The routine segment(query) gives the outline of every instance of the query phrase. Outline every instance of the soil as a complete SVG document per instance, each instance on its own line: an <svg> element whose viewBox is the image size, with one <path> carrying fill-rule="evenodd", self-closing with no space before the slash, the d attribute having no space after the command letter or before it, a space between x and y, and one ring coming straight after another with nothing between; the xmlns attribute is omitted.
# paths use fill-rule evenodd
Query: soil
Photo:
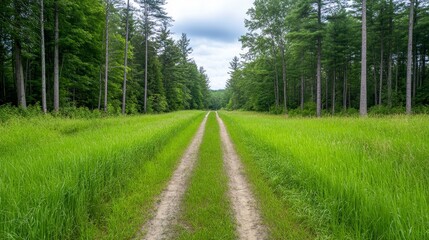
<svg viewBox="0 0 429 240"><path fill-rule="evenodd" d="M260 239L267 239L267 231L264 225L263 226L257 203L252 193L243 171L243 167L240 161L239 157L234 148L234 146L228 134L225 126L223 122L216 112L218 122L220 127L220 132L222 141L224 157L224 163L229 180L229 195L237 226L237 231L239 239L253 240Z"/></svg>
<svg viewBox="0 0 429 240"><path fill-rule="evenodd" d="M163 192L160 197L155 208L156 212L152 220L151 220L143 227L142 232L146 232L144 239L150 240L159 239L167 239L171 238L173 234L173 230L170 228L177 219L177 216L179 212L181 201L188 185L188 181L190 177L196 161L198 158L198 153L204 133L208 114L207 114L199 128L195 137L183 156L178 167L173 174L172 178L168 184L167 188Z"/></svg>

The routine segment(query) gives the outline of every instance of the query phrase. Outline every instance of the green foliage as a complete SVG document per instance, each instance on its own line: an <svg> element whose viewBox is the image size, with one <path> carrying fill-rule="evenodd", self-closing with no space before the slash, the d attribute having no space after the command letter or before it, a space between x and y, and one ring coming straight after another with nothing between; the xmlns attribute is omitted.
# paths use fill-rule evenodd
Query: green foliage
<svg viewBox="0 0 429 240"><path fill-rule="evenodd" d="M321 38L321 79L322 106L324 115L335 114L344 115L345 109L358 109L360 101L361 47L361 1L304 0L300 1L259 0L254 2L252 7L248 11L248 17L245 21L248 32L240 38L243 47L249 51L241 59L234 59L227 87L228 109L278 112L273 110L285 105L292 110L292 114L299 114L301 103L312 101L316 103L316 88L318 39ZM405 83L406 74L407 40L408 17L409 5L396 1L375 0L367 3L368 52L367 61L368 68L367 77L368 81L367 92L369 108L381 105L385 110L389 106L392 114L405 105L406 88ZM413 51L413 86L413 107L428 105L429 74L427 69L429 25L429 5L423 1L416 1L416 15ZM319 2L321 6L321 18L319 23L318 8ZM308 112L303 115L313 115ZM283 51L285 56L283 62Z"/></svg>
<svg viewBox="0 0 429 240"><path fill-rule="evenodd" d="M59 23L60 107L65 108L77 108L100 109L104 101L105 27L106 7L109 6L108 17L109 42L108 91L107 101L109 114L117 115L122 106L124 67L125 31L126 13L122 1L115 0L103 1L84 0L80 1L64 0L44 0L47 88L47 100L49 110L53 107L54 41L55 4L58 3ZM145 39L148 38L148 102L151 106L150 112L162 112L186 109L203 109L208 107L209 81L204 71L200 72L196 64L187 56L192 52L186 34L180 41L173 41L169 29L171 21L164 9L165 1L139 1L140 8L132 9L129 20L129 39L127 79L126 113L133 113L143 112L144 95L145 57ZM0 28L0 105L10 104L17 105L16 87L13 71L14 60L12 54L14 42L21 43L24 72L26 83L27 102L32 106L41 101L41 72L40 21L40 8L39 1L25 0L8 0L0 3L0 19L2 28ZM140 19L146 8L148 12L147 18ZM186 51L181 51L184 46Z"/></svg>

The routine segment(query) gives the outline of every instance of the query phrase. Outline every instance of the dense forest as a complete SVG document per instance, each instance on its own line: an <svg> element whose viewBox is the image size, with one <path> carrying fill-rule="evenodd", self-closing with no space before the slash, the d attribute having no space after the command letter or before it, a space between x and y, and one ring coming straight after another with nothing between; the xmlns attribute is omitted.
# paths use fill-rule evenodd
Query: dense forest
<svg viewBox="0 0 429 240"><path fill-rule="evenodd" d="M429 75L427 67L429 51L429 2L421 0L374 0L370 1L362 0L351 1L339 0L255 0L253 6L248 12L248 18L245 22L248 31L240 40L247 53L232 60L230 76L227 87L228 108L285 113L305 113L312 115L343 113L355 113L360 109L362 115L366 115L367 111L396 113L427 112L429 101Z"/></svg>
<svg viewBox="0 0 429 240"><path fill-rule="evenodd" d="M174 40L170 28L173 20L168 16L164 9L166 2L162 0L137 0L138 7L131 7L129 1L110 0L2 0L0 4L0 105L11 105L25 108L30 105L40 106L43 111L60 111L65 108L85 108L113 113L137 113L164 112L185 109L203 109L209 106L209 79L203 67L199 67L190 57L191 52L190 41L184 33L180 40Z"/></svg>

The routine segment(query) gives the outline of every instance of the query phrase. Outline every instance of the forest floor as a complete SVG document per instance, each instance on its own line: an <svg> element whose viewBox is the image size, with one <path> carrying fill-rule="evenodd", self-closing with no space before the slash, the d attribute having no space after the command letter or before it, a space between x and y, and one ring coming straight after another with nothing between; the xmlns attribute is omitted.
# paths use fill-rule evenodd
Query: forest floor
<svg viewBox="0 0 429 240"><path fill-rule="evenodd" d="M267 239L267 230L262 221L257 202L252 193L251 188L245 177L243 167L225 126L222 120L216 111L217 129L210 126L210 129L206 129L207 118L212 113L208 112L191 143L183 156L168 185L158 200L154 209L155 213L152 219L146 223L142 230L144 234L144 239L150 240L161 239L172 239L177 235L173 226L178 224L181 205L184 195L187 190L192 173L198 159L199 149L203 140L205 130L219 130L216 134L220 135L220 139L222 143L223 161L223 165L228 177L228 196L231 208L225 207L232 210L235 222L236 233L234 234L239 239L253 240L262 239ZM216 238L221 236L210 236ZM208 189L212 186L206 186Z"/></svg>

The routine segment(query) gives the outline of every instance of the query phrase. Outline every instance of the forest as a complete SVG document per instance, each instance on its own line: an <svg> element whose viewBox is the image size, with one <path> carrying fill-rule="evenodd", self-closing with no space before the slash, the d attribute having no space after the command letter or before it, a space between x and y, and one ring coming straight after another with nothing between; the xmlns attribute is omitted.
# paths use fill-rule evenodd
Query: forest
<svg viewBox="0 0 429 240"><path fill-rule="evenodd" d="M99 110L112 113L145 113L208 108L209 80L204 68L196 63L191 57L190 39L184 33L179 40L174 40L170 28L174 20L164 10L165 0L140 0L130 6L130 1L103 0L2 0L0 4L0 77L1 82L0 105L7 104L24 108L30 105L39 106L44 112L83 107L92 110Z"/></svg>
<svg viewBox="0 0 429 240"><path fill-rule="evenodd" d="M241 109L259 111L270 111L276 113L299 113L310 115L333 114L352 114L365 107L376 113L425 113L429 102L429 77L427 66L429 51L429 5L427 1L417 0L406 1L398 0L349 1L317 0L288 1L278 0L256 0L247 13L246 25L247 33L240 38L242 45L247 51L245 55L232 59L230 77L227 86L228 109Z"/></svg>

